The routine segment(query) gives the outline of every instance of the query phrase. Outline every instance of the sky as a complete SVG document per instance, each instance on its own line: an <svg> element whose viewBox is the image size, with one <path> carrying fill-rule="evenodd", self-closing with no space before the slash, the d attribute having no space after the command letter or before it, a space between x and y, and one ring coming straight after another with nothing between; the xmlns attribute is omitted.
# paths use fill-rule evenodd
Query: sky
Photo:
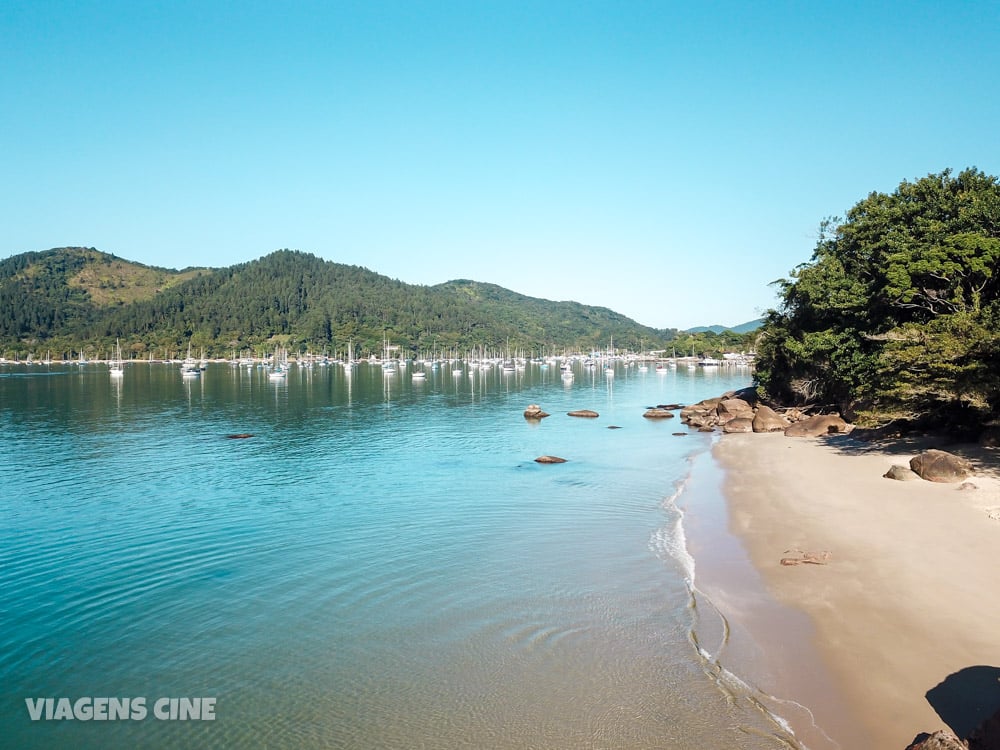
<svg viewBox="0 0 1000 750"><path fill-rule="evenodd" d="M0 257L64 246L92 247L140 263L171 268L232 266L287 247L419 285L464 278L493 283L530 296L604 306L658 329L747 322L778 303L771 283L811 257L820 221L845 212L872 191L891 192L901 183L952 168L1000 174L1000 2L742 2L466 0L462 2L130 0L4 0L0 13Z"/></svg>

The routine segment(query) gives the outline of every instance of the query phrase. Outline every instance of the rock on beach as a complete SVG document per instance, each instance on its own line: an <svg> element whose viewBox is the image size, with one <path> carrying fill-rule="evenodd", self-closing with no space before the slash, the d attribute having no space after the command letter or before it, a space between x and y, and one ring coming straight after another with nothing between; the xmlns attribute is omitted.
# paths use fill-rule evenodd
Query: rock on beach
<svg viewBox="0 0 1000 750"><path fill-rule="evenodd" d="M973 466L968 460L948 452L935 449L931 449L921 453L910 460L910 469L922 478L929 481L946 483L963 481L973 473Z"/></svg>

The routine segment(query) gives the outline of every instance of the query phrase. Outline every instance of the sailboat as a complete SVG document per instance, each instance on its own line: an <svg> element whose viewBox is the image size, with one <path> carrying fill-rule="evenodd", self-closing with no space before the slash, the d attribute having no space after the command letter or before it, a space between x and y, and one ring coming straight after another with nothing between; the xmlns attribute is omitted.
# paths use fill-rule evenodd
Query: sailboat
<svg viewBox="0 0 1000 750"><path fill-rule="evenodd" d="M181 369L182 378L186 378L199 377L201 374L201 368L197 360L194 359L191 354L191 344L189 341L187 356L183 362L180 369Z"/></svg>
<svg viewBox="0 0 1000 750"><path fill-rule="evenodd" d="M110 370L109 370L111 377L122 377L124 373L124 364L120 344L120 340L116 338L116 348L114 357L110 362Z"/></svg>
<svg viewBox="0 0 1000 750"><path fill-rule="evenodd" d="M276 349L273 358L273 367L269 374L269 380L282 380L286 378L288 371L287 350L280 350Z"/></svg>

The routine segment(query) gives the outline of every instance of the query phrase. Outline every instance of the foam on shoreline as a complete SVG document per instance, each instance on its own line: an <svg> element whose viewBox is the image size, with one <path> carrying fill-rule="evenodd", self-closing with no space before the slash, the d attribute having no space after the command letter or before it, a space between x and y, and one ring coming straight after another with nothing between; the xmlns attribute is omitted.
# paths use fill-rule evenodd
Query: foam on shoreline
<svg viewBox="0 0 1000 750"><path fill-rule="evenodd" d="M706 673L731 700L744 702L747 707L764 716L773 727L772 738L789 747L823 750L866 746L863 734L851 729L835 740L826 730L826 723L844 723L846 712L829 673L813 643L814 630L807 617L773 598L750 560L741 541L731 533L722 489L726 476L712 452L693 458L691 473L672 500L680 516L685 553L691 560L689 586L691 597L692 623L689 637Z"/></svg>

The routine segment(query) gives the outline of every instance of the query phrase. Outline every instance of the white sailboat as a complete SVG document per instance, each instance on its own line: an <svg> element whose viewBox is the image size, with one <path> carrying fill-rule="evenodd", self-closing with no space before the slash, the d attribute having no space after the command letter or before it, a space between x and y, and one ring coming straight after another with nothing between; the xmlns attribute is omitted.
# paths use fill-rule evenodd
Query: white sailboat
<svg viewBox="0 0 1000 750"><path fill-rule="evenodd" d="M120 344L120 340L116 338L116 347L115 354L109 364L110 367L109 372L112 377L122 377L124 373L124 364Z"/></svg>
<svg viewBox="0 0 1000 750"><path fill-rule="evenodd" d="M182 378L188 378L199 377L201 374L201 368L197 360L194 359L191 354L191 344L189 341L187 356L183 362L180 369L181 369Z"/></svg>
<svg viewBox="0 0 1000 750"><path fill-rule="evenodd" d="M276 348L273 359L273 366L269 374L269 380L282 380L286 378L288 372L287 349L280 352Z"/></svg>

